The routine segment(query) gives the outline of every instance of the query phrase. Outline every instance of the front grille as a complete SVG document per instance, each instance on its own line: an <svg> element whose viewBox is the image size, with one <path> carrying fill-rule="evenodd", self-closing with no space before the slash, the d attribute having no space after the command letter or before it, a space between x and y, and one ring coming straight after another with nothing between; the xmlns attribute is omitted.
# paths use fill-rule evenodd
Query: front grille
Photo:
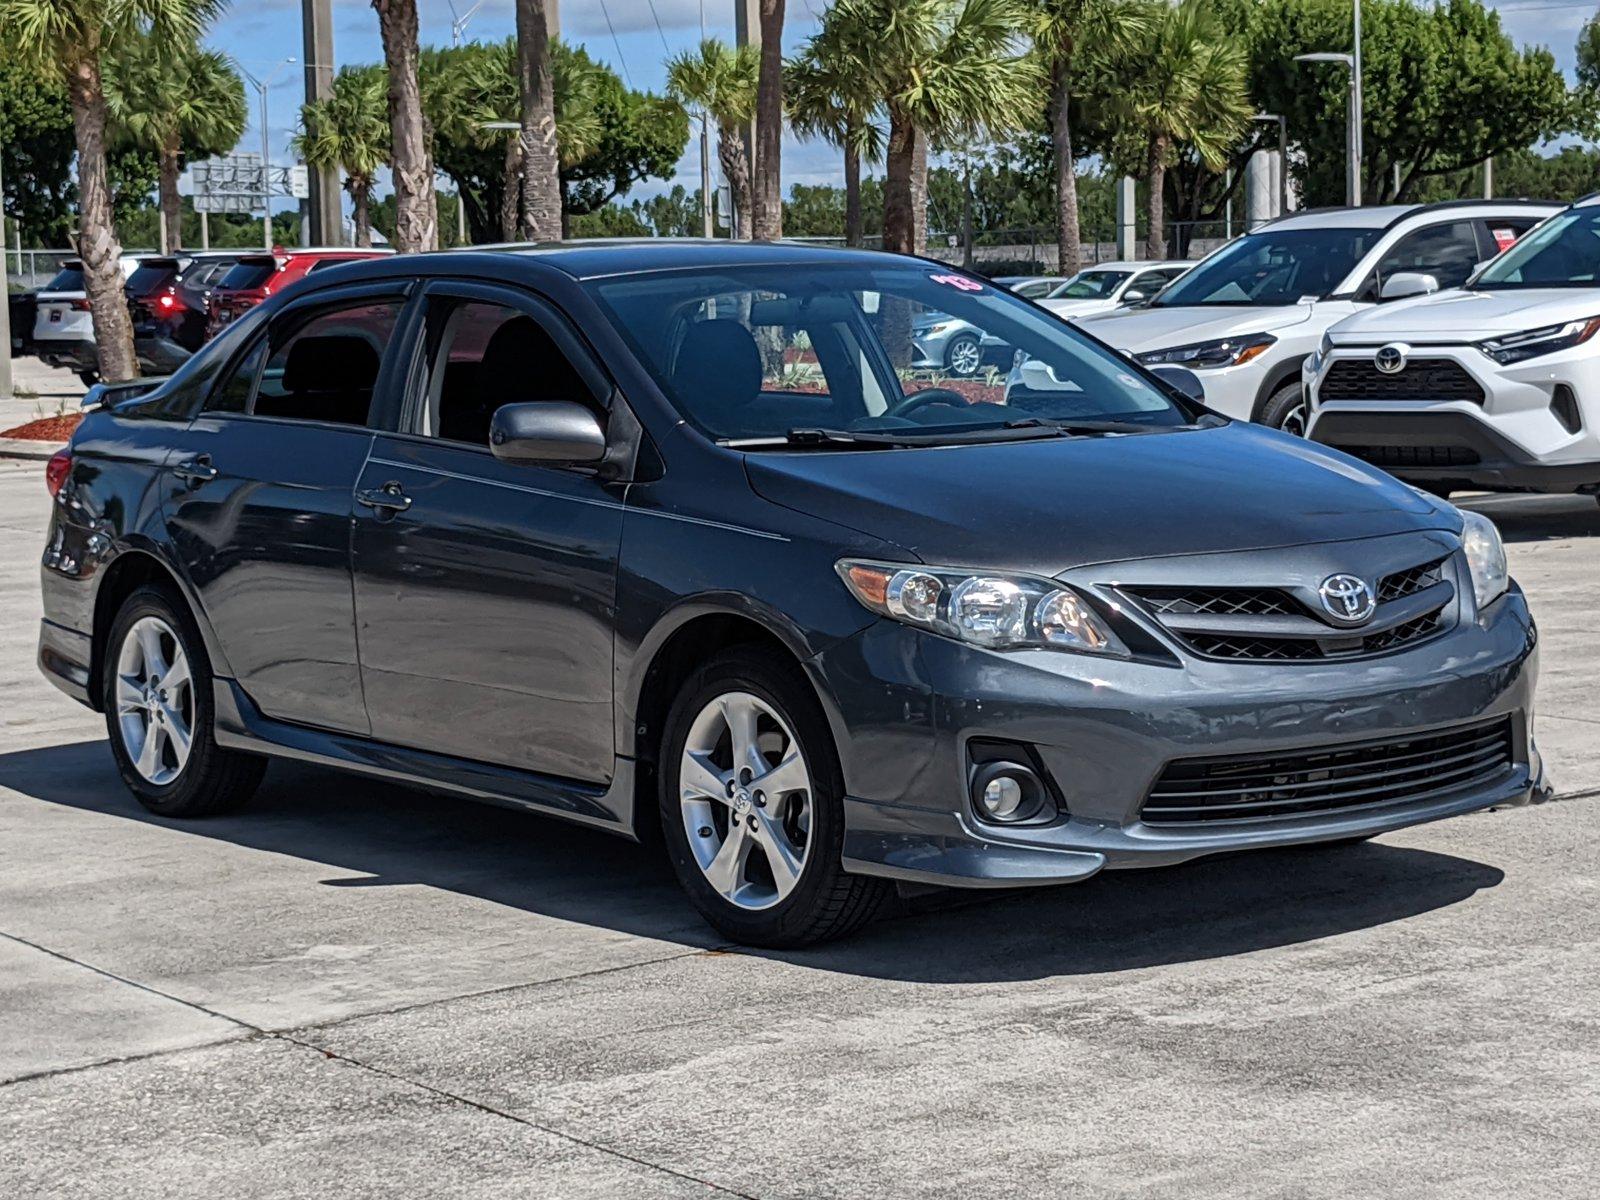
<svg viewBox="0 0 1600 1200"><path fill-rule="evenodd" d="M1377 633L1359 637L1335 634L1324 638L1288 638L1189 633L1183 637L1196 651L1209 657L1238 660L1267 661L1335 659L1383 653L1430 636L1440 628L1442 608Z"/></svg>
<svg viewBox="0 0 1600 1200"><path fill-rule="evenodd" d="M1413 359L1399 372L1388 374L1378 371L1372 360L1341 359L1335 360L1318 390L1319 402L1350 401L1448 401L1461 400L1482 404L1485 397L1482 387L1462 366L1450 359Z"/></svg>
<svg viewBox="0 0 1600 1200"><path fill-rule="evenodd" d="M1288 594L1270 589L1141 588L1133 591L1155 615L1272 615L1298 613L1301 607Z"/></svg>
<svg viewBox="0 0 1600 1200"><path fill-rule="evenodd" d="M1375 446L1334 444L1333 448L1373 465L1387 469L1415 467L1430 468L1468 467L1478 465L1481 460L1476 451L1464 446Z"/></svg>
<svg viewBox="0 0 1600 1200"><path fill-rule="evenodd" d="M1167 766L1150 791L1140 817L1152 826L1293 818L1414 801L1467 788L1485 786L1513 765L1513 737L1509 717L1398 739L1366 741L1319 750L1177 760Z"/></svg>
<svg viewBox="0 0 1600 1200"><path fill-rule="evenodd" d="M1379 604L1412 595L1441 581L1445 558L1440 559L1385 576L1379 582L1376 595Z"/></svg>

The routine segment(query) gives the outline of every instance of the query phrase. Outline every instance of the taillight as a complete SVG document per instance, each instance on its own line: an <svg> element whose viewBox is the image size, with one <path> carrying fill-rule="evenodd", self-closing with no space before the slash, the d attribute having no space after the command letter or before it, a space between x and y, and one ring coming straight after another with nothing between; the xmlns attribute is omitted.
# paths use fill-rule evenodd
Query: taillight
<svg viewBox="0 0 1600 1200"><path fill-rule="evenodd" d="M177 296L174 288L169 287L156 298L155 304L159 313L170 315L185 307Z"/></svg>
<svg viewBox="0 0 1600 1200"><path fill-rule="evenodd" d="M90 300L86 298L80 298L69 301L69 305L72 310L79 311L88 312L92 310L92 306Z"/></svg>
<svg viewBox="0 0 1600 1200"><path fill-rule="evenodd" d="M47 489L52 498L56 496L70 474L73 461L70 447L64 447L54 453L47 462L45 474Z"/></svg>

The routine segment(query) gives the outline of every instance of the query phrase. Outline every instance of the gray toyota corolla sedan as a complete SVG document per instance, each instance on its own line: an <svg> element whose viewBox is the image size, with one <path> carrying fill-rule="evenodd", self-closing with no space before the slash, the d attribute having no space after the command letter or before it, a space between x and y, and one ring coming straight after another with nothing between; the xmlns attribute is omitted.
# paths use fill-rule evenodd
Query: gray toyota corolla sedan
<svg viewBox="0 0 1600 1200"><path fill-rule="evenodd" d="M47 473L55 504L44 557L40 667L62 690L104 712L116 765L139 802L164 816L203 816L244 802L273 756L319 763L547 813L663 844L691 900L713 926L741 942L788 947L838 935L865 921L894 882L972 887L1056 884L1238 849L1360 839L1415 823L1540 797L1546 785L1531 734L1536 632L1493 526L1327 448L1204 411L1176 387L1002 289L936 262L788 246L654 242L399 257L320 272L252 312L166 381L107 391ZM1005 402L1004 379L913 367L912 331L928 312L946 313L1045 365L1061 386Z"/></svg>

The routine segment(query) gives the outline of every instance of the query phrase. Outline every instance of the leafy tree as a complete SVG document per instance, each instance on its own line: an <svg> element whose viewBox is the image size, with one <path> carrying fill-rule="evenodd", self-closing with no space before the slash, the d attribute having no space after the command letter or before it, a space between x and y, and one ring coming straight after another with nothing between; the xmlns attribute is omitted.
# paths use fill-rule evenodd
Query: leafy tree
<svg viewBox="0 0 1600 1200"><path fill-rule="evenodd" d="M438 242L438 218L428 131L424 120L419 73L418 18L416 0L371 0L378 15L387 72L392 174L397 206L396 249L403 253L436 249Z"/></svg>
<svg viewBox="0 0 1600 1200"><path fill-rule="evenodd" d="M3 174L5 213L19 221L23 237L37 246L58 246L67 242L76 194L70 178L74 147L72 113L59 78L7 50L0 50L0 170Z"/></svg>
<svg viewBox="0 0 1600 1200"><path fill-rule="evenodd" d="M163 253L182 247L182 212L177 183L185 161L229 152L236 144L247 120L243 81L224 55L203 49L194 40L167 42L142 34L127 39L107 65L105 84L107 107L120 139L155 154L158 168L159 207L165 218Z"/></svg>
<svg viewBox="0 0 1600 1200"><path fill-rule="evenodd" d="M519 85L519 149L522 173L520 233L525 240L541 241L559 239L562 229L562 207L556 109L553 93L551 51L544 0L516 0L516 43Z"/></svg>
<svg viewBox="0 0 1600 1200"><path fill-rule="evenodd" d="M854 69L854 64L841 54L839 39L813 38L787 67L785 89L792 127L799 136L822 139L842 150L844 162L844 195L843 226L846 245L859 246L862 238L861 171L863 160L872 165L881 160L885 136L878 119L882 104L870 81ZM792 190L785 213L794 202Z"/></svg>
<svg viewBox="0 0 1600 1200"><path fill-rule="evenodd" d="M643 179L672 177L689 141L688 116L676 100L626 88L612 69L596 63L600 69L595 78L593 113L599 131L591 151L580 159L562 168L563 202L567 214L586 214L624 194Z"/></svg>
<svg viewBox="0 0 1600 1200"><path fill-rule="evenodd" d="M755 233L754 207L750 166L743 141L743 131L756 109L759 62L757 49L747 45L734 49L717 39L704 39L695 50L683 52L668 60L668 91L679 103L699 110L716 123L718 130L718 158L731 195L736 237L748 241Z"/></svg>
<svg viewBox="0 0 1600 1200"><path fill-rule="evenodd" d="M626 206L615 202L602 206L594 211L574 218L571 223L571 234L575 237L650 237L654 231L642 218L637 208L639 202L635 201L633 206Z"/></svg>
<svg viewBox="0 0 1600 1200"><path fill-rule="evenodd" d="M135 378L138 370L133 351L131 322L123 294L119 244L107 174L108 116L101 63L137 34L145 31L169 45L192 40L218 9L216 0L0 0L0 23L11 47L63 83L72 111L78 175L79 253L82 259L103 377L114 381Z"/></svg>
<svg viewBox="0 0 1600 1200"><path fill-rule="evenodd" d="M926 236L926 165L928 138L983 132L998 136L1024 125L1037 106L1040 77L1036 62L1023 54L1017 38L1025 15L1015 0L838 0L826 14L817 40L842 61L854 63L862 77L873 80L890 122L886 153L884 248L903 253L921 252Z"/></svg>
<svg viewBox="0 0 1600 1200"><path fill-rule="evenodd" d="M1060 272L1074 274L1080 267L1080 222L1072 128L1074 92L1080 87L1079 59L1085 52L1114 58L1128 55L1150 35L1158 20L1155 10L1142 0L1031 0L1031 37L1049 81L1048 119L1056 186L1056 221Z"/></svg>
<svg viewBox="0 0 1600 1200"><path fill-rule="evenodd" d="M359 246L371 246L370 204L379 169L389 161L390 128L387 116L387 83L384 70L378 66L342 67L334 79L331 96L302 106L301 129L291 147L308 165L342 172L354 207L355 242Z"/></svg>

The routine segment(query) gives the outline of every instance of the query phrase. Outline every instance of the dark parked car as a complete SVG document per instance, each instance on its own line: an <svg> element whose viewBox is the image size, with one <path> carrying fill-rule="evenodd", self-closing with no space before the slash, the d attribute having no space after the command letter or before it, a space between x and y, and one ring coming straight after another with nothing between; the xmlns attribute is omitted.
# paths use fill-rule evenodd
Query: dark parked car
<svg viewBox="0 0 1600 1200"><path fill-rule="evenodd" d="M662 242L411 256L322 271L242 317L167 382L109 390L47 472L55 503L44 556L40 667L64 691L104 712L120 774L144 806L169 817L217 813L247 799L270 757L289 757L524 807L633 837L658 829L688 896L715 927L752 944L797 945L842 933L867 918L892 882L979 887L1053 884L1244 848L1358 840L1405 825L1540 797L1546 786L1531 727L1536 631L1492 526L1335 451L1202 410L1165 381L993 284L924 260L789 246ZM1044 362L1061 385L1019 413L993 385L908 372L910 328L928 311L946 312Z"/></svg>
<svg viewBox="0 0 1600 1200"><path fill-rule="evenodd" d="M214 336L239 316L313 272L393 252L385 249L336 248L301 248L239 255L232 265L213 282L207 314L207 336Z"/></svg>
<svg viewBox="0 0 1600 1200"><path fill-rule="evenodd" d="M125 288L134 325L135 345L141 368L154 374L170 374L183 364L206 340L210 293L238 260L238 251L204 251L143 258Z"/></svg>

